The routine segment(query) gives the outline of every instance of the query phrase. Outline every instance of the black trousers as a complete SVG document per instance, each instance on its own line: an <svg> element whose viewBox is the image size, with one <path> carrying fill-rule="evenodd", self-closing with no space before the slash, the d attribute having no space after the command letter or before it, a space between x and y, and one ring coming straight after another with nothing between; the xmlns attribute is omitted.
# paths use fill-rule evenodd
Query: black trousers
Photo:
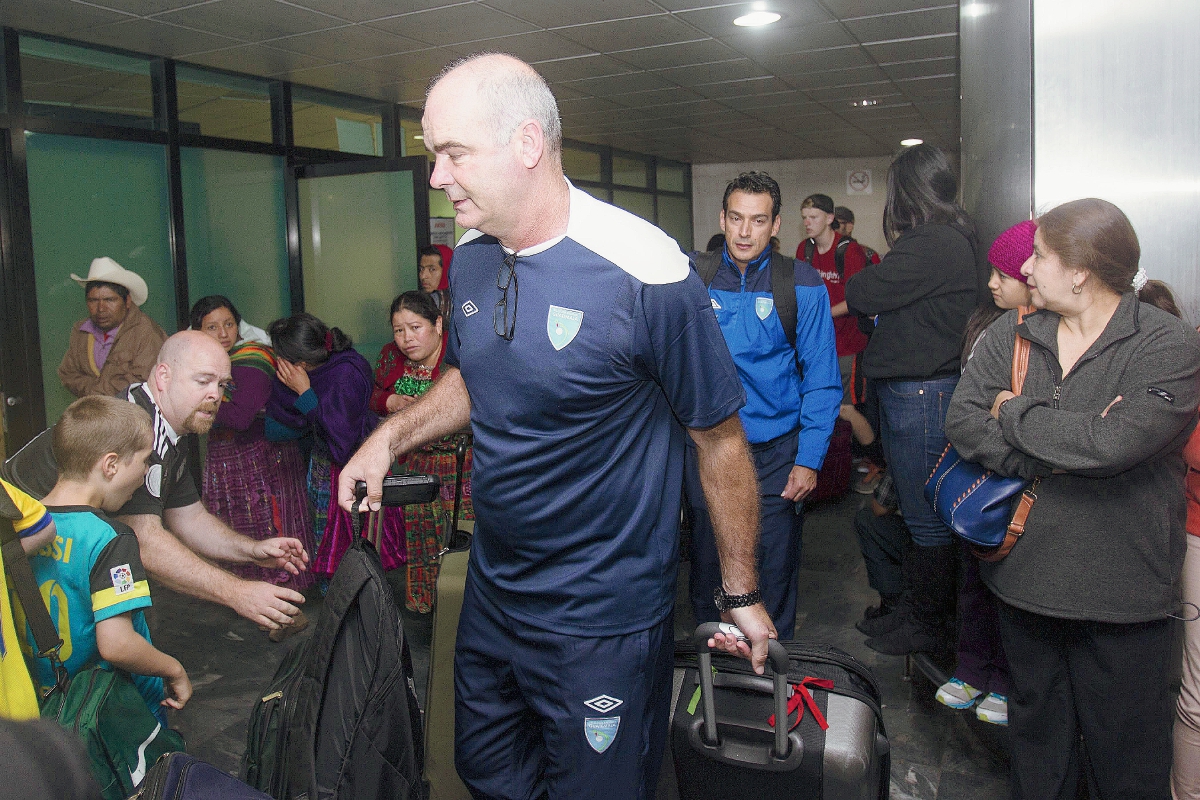
<svg viewBox="0 0 1200 800"><path fill-rule="evenodd" d="M1172 628L1168 619L1131 625L1065 620L1022 611L997 600L1001 640L1010 665L1013 686L1009 701L1012 797L1016 800L1075 799L1082 778L1093 800L1149 798L1169 799L1174 705L1169 687Z"/></svg>

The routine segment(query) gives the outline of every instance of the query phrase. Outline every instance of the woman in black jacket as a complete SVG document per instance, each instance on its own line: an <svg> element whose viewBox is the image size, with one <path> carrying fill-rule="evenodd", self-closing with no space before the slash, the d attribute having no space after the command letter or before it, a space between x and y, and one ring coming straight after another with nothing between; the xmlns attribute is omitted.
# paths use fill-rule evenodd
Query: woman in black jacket
<svg viewBox="0 0 1200 800"><path fill-rule="evenodd" d="M946 418L946 433L961 455L999 473L1038 480L1037 496L1021 537L1003 561L980 564L981 577L998 600L999 630L1013 680L1009 711L1014 798L1073 798L1083 768L1094 798L1164 798L1170 797L1172 628L1168 617L1179 605L1179 579L1185 547L1182 449L1194 425L1200 396L1200 338L1182 321L1138 299L1135 291L1145 279L1136 234L1122 211L1104 200L1086 199L1061 205L1038 219L1033 256L1022 266L1037 311L1018 326L1012 311L995 322L968 363ZM1015 332L1032 343L1022 395L1008 391Z"/></svg>
<svg viewBox="0 0 1200 800"><path fill-rule="evenodd" d="M989 297L987 264L977 257L975 228L956 200L957 184L944 153L928 144L908 148L890 165L883 230L891 251L878 263L853 276L846 285L846 302L854 313L876 318L876 326L863 358L865 377L875 380L879 399L881 440L900 502L900 509L916 547L911 549L912 605L872 622L873 637L866 644L881 653L900 655L918 651L946 654L952 651L957 544L923 496L924 484L946 445L943 429L944 416L959 378L961 343L966 323L977 305Z"/></svg>

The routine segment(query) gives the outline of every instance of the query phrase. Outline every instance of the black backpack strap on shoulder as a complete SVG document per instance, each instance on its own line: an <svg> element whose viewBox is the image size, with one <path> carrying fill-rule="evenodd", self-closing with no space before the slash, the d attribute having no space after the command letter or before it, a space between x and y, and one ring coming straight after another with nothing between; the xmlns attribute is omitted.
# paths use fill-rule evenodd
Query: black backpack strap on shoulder
<svg viewBox="0 0 1200 800"><path fill-rule="evenodd" d="M812 259L816 252L816 244L814 239L810 238L804 241L804 260L810 264L812 264Z"/></svg>
<svg viewBox="0 0 1200 800"><path fill-rule="evenodd" d="M776 311L782 324L789 344L794 348L796 343L797 305L795 286L795 268L793 259L777 253L770 258L771 278L771 287Z"/></svg>
<svg viewBox="0 0 1200 800"><path fill-rule="evenodd" d="M39 590L29 562L11 520L0 514L0 537L2 541L4 565L12 588L20 601L35 642L38 657L49 658L58 681L65 687L66 673L57 657L63 642L51 618Z"/></svg>
<svg viewBox="0 0 1200 800"><path fill-rule="evenodd" d="M697 253L693 259L698 273L705 286L709 286L720 268L722 261L722 251Z"/></svg>
<svg viewBox="0 0 1200 800"><path fill-rule="evenodd" d="M853 240L848 237L843 237L839 242L835 250L835 262L836 268L840 277L844 277L845 265L845 255L846 251Z"/></svg>

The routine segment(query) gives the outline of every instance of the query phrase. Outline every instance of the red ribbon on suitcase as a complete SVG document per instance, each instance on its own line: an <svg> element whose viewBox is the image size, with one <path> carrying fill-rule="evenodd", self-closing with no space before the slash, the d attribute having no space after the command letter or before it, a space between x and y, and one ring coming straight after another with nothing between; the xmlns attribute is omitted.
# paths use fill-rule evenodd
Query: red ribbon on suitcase
<svg viewBox="0 0 1200 800"><path fill-rule="evenodd" d="M803 718L806 704L813 714L816 721L822 730L827 730L829 725L809 691L808 687L830 690L834 688L834 681L827 679L823 679L807 676L799 684L790 684L793 692L788 701L787 712L789 721L793 713L798 712L794 721L789 726L788 731L795 729ZM773 728L775 724L775 715L771 713L767 724Z"/></svg>

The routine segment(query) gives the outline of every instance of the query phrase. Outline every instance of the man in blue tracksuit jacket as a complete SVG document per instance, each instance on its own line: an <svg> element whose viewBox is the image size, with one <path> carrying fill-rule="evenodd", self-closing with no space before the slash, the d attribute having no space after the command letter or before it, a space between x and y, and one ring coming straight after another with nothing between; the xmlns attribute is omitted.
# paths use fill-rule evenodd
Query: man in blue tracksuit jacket
<svg viewBox="0 0 1200 800"><path fill-rule="evenodd" d="M793 638L802 526L802 501L814 488L839 411L842 394L829 296L820 276L809 263L772 254L769 239L779 231L781 198L778 183L764 172L743 173L726 188L720 222L725 238L721 261L709 285L710 300L748 399L739 413L754 458L760 489L761 516L758 561L761 596L781 639ZM693 512L694 549L690 575L691 602L698 622L717 621L720 617L713 596L721 581L717 549L701 486L694 447L686 448L685 476L688 500ZM771 269L791 269L796 301L795 344L790 343L774 303Z"/></svg>

